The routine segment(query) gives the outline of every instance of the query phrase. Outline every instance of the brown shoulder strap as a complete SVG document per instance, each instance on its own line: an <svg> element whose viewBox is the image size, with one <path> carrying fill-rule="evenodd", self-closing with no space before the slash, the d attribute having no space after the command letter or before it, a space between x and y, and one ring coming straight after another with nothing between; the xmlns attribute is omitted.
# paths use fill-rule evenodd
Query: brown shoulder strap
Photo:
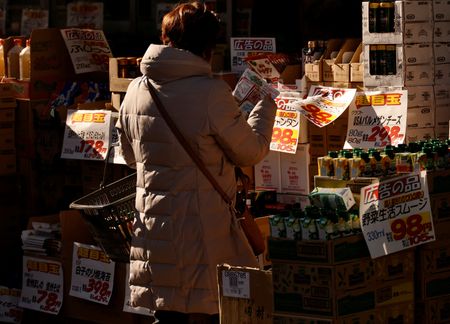
<svg viewBox="0 0 450 324"><path fill-rule="evenodd" d="M183 136L176 125L167 112L164 106L157 95L156 90L153 86L148 78L146 78L147 84L151 95L160 113L163 117L167 124L183 147L199 168L211 183L217 192L221 195L224 200L228 205L232 206L233 202L223 190L215 179L206 167L203 162L194 151L187 141Z"/></svg>

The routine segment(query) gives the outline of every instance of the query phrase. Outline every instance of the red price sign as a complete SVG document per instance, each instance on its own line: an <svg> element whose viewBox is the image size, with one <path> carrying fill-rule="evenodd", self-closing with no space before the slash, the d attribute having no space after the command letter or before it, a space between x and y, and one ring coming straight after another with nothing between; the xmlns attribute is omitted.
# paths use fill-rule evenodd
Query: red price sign
<svg viewBox="0 0 450 324"><path fill-rule="evenodd" d="M297 143L297 139L294 135L295 133L293 129L287 128L274 127L273 129L271 142L272 141L273 142L287 145L288 144L295 144Z"/></svg>
<svg viewBox="0 0 450 324"><path fill-rule="evenodd" d="M419 214L409 215L407 218L400 218L393 221L390 226L393 235L392 236L395 241L408 240L410 246L415 245L420 243L425 242L434 238L434 236L428 234L432 231L432 226L431 222L426 220Z"/></svg>
<svg viewBox="0 0 450 324"><path fill-rule="evenodd" d="M90 299L104 303L108 303L109 298L111 295L112 291L110 290L110 286L109 282L104 281L100 280L96 280L92 278L90 278L87 285L83 285L83 290L89 294Z"/></svg>
<svg viewBox="0 0 450 324"><path fill-rule="evenodd" d="M58 313L58 311L61 306L61 301L58 300L58 294L44 290L40 289L38 290L37 291L37 297L36 295L32 297L32 302L38 304L39 304L40 311L41 310L47 312L54 313Z"/></svg>
<svg viewBox="0 0 450 324"><path fill-rule="evenodd" d="M76 147L76 151L80 153L95 153L99 155L104 154L105 154L107 150L104 146L104 141L100 140L81 140L80 142L80 146Z"/></svg>
<svg viewBox="0 0 450 324"><path fill-rule="evenodd" d="M327 112L322 110L318 107L312 104L308 104L301 107L308 113L306 116L309 120L320 127L325 125L333 121L333 115Z"/></svg>
<svg viewBox="0 0 450 324"><path fill-rule="evenodd" d="M400 126L382 126L376 125L378 126L375 126L371 129L372 133L368 136L367 141L371 142L382 141L388 141L391 143L396 142L404 137L404 134L399 134L400 132Z"/></svg>

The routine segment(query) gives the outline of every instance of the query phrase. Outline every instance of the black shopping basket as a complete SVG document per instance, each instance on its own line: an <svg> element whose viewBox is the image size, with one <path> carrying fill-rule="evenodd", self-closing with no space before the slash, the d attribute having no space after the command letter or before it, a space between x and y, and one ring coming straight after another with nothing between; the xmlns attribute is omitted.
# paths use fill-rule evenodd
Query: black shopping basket
<svg viewBox="0 0 450 324"><path fill-rule="evenodd" d="M89 227L94 239L112 260L118 262L129 262L129 257L132 232L132 222L137 213L135 207L136 185L136 172L117 181L111 183L71 203L69 208L80 210L83 217Z"/></svg>

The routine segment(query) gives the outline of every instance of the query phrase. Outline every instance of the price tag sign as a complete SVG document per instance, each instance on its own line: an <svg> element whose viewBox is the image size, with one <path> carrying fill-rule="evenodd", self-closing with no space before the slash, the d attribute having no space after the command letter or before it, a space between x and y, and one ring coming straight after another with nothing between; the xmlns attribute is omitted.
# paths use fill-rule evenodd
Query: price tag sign
<svg viewBox="0 0 450 324"><path fill-rule="evenodd" d="M19 306L29 309L52 314L58 314L62 305L63 297L63 273L61 264L62 263L33 257L25 256L23 258L23 271L21 297L20 296Z"/></svg>
<svg viewBox="0 0 450 324"><path fill-rule="evenodd" d="M243 271L236 271L222 270L222 284L223 296L242 298L250 299L250 273Z"/></svg>
<svg viewBox="0 0 450 324"><path fill-rule="evenodd" d="M131 304L130 295L131 297L131 292L129 284L125 284L125 296L124 300L123 311L131 313L139 314L148 316L152 315L153 312L149 309L145 307L133 307ZM126 265L126 271L125 282L128 283L129 281L130 264L128 262Z"/></svg>
<svg viewBox="0 0 450 324"><path fill-rule="evenodd" d="M427 184L426 183L426 170L419 173L410 173L361 188L360 213L361 227L372 258L375 258L403 250L435 240L434 230Z"/></svg>
<svg viewBox="0 0 450 324"><path fill-rule="evenodd" d="M299 99L291 102L287 105L293 110L297 110L305 116L312 123L319 127L323 127L331 123L341 115L348 107L354 98L357 89L348 89L319 86L312 85L309 91L308 97L304 99Z"/></svg>
<svg viewBox="0 0 450 324"><path fill-rule="evenodd" d="M21 291L17 289L0 286L0 322L5 323L20 323L22 318L23 310L22 308L18 306L21 293Z"/></svg>
<svg viewBox="0 0 450 324"><path fill-rule="evenodd" d="M300 114L297 110L293 109L289 106L288 103L299 98L291 98L282 96L278 96L275 100L278 108L276 114L270 146L270 150L294 154L296 154L299 136L300 120Z"/></svg>
<svg viewBox="0 0 450 324"><path fill-rule="evenodd" d="M276 53L276 45L275 38L242 37L236 38L231 37L230 42L231 71L236 73L242 74L248 66L245 60L246 56L255 55L263 53Z"/></svg>
<svg viewBox="0 0 450 324"><path fill-rule="evenodd" d="M353 103L349 106L349 118L346 141L344 145L345 149L361 148L365 149L372 148L382 148L388 145L396 146L404 142L407 123L407 102L408 104L407 90L397 90L393 91L382 91L358 92Z"/></svg>
<svg viewBox="0 0 450 324"><path fill-rule="evenodd" d="M21 35L25 35L29 37L33 29L37 29L48 28L49 14L48 10L40 9L28 9L22 9L21 30Z"/></svg>
<svg viewBox="0 0 450 324"><path fill-rule="evenodd" d="M74 28L60 30L61 34L65 42L66 47L70 55L74 70L76 74L99 71L102 72L109 72L109 59L112 55L109 45L102 30L98 30Z"/></svg>
<svg viewBox="0 0 450 324"><path fill-rule="evenodd" d="M77 27L95 29L103 29L103 2L98 2L76 1L67 4L67 26L72 27Z"/></svg>
<svg viewBox="0 0 450 324"><path fill-rule="evenodd" d="M108 304L112 293L114 278L115 262L110 260L103 250L97 246L82 244L74 241L72 264L72 277L71 286L69 294L72 296L107 305Z"/></svg>
<svg viewBox="0 0 450 324"><path fill-rule="evenodd" d="M62 150L61 158L87 160L105 160L107 151L110 144L111 128L111 111L105 110L68 110Z"/></svg>

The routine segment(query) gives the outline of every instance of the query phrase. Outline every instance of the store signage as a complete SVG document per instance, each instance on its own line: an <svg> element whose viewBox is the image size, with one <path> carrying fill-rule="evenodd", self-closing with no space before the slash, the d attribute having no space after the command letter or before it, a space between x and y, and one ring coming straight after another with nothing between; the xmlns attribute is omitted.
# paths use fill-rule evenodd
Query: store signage
<svg viewBox="0 0 450 324"><path fill-rule="evenodd" d="M109 45L102 30L98 30L74 28L67 29L61 29L61 34L65 42L66 47L71 58L74 70L76 74L91 72L108 72L109 59L112 55Z"/></svg>
<svg viewBox="0 0 450 324"><path fill-rule="evenodd" d="M383 148L388 145L396 146L404 142L407 123L407 109L408 101L407 90L396 90L392 91L380 91L358 92L353 103L349 106L349 118L346 141L344 145L344 149L360 148L364 149L373 148Z"/></svg>
<svg viewBox="0 0 450 324"><path fill-rule="evenodd" d="M2 286L0 286L0 322L5 323L20 323L22 318L23 310L22 308L18 306L21 293L19 289L10 288Z"/></svg>
<svg viewBox="0 0 450 324"><path fill-rule="evenodd" d="M49 11L42 9L28 9L22 9L21 28L21 35L25 35L28 37L30 36L33 29L41 29L48 28L49 16Z"/></svg>
<svg viewBox="0 0 450 324"><path fill-rule="evenodd" d="M222 291L223 296L250 299L250 273L245 271L240 271L222 270Z"/></svg>
<svg viewBox="0 0 450 324"><path fill-rule="evenodd" d="M288 104L294 100L299 99L281 95L274 99L278 108L276 114L270 146L270 150L287 153L296 154L299 137L300 121L300 113L296 110L291 108Z"/></svg>
<svg viewBox="0 0 450 324"><path fill-rule="evenodd" d="M87 160L105 160L110 144L111 128L111 111L105 110L77 110L69 109L67 115L61 158Z"/></svg>
<svg viewBox="0 0 450 324"><path fill-rule="evenodd" d="M37 258L28 256L24 256L23 259L22 287L19 305L20 307L52 314L58 314L62 305L63 299L63 272L61 263L53 260Z"/></svg>
<svg viewBox="0 0 450 324"><path fill-rule="evenodd" d="M153 312L149 309L148 308L139 306L135 307L132 306L130 296L131 298L131 292L129 284L125 284L125 289L123 311L126 312L144 315L148 316L152 315ZM126 271L125 282L128 283L129 281L130 264L126 262Z"/></svg>
<svg viewBox="0 0 450 324"><path fill-rule="evenodd" d="M362 188L360 197L360 221L362 230L372 258L376 258L430 242L435 240L434 230L427 184L426 183L426 170L419 173L410 173L376 183Z"/></svg>
<svg viewBox="0 0 450 324"><path fill-rule="evenodd" d="M75 27L95 29L103 29L103 2L98 2L76 1L67 4L67 27Z"/></svg>
<svg viewBox="0 0 450 324"><path fill-rule="evenodd" d="M109 303L112 293L114 280L115 262L111 261L104 251L100 247L74 242L73 251L71 285L69 295L105 305Z"/></svg>
<svg viewBox="0 0 450 324"><path fill-rule="evenodd" d="M231 71L237 73L242 74L248 66L244 59L248 56L255 55L263 53L276 53L276 45L275 38L249 37L239 37L237 38L231 37L230 41Z"/></svg>
<svg viewBox="0 0 450 324"><path fill-rule="evenodd" d="M289 103L288 105L291 109L295 109L304 115L312 123L319 127L323 127L331 123L335 120L347 109L354 98L356 93L356 89L335 88L331 87L317 86L313 85L310 88L307 98L303 99L298 99Z"/></svg>

